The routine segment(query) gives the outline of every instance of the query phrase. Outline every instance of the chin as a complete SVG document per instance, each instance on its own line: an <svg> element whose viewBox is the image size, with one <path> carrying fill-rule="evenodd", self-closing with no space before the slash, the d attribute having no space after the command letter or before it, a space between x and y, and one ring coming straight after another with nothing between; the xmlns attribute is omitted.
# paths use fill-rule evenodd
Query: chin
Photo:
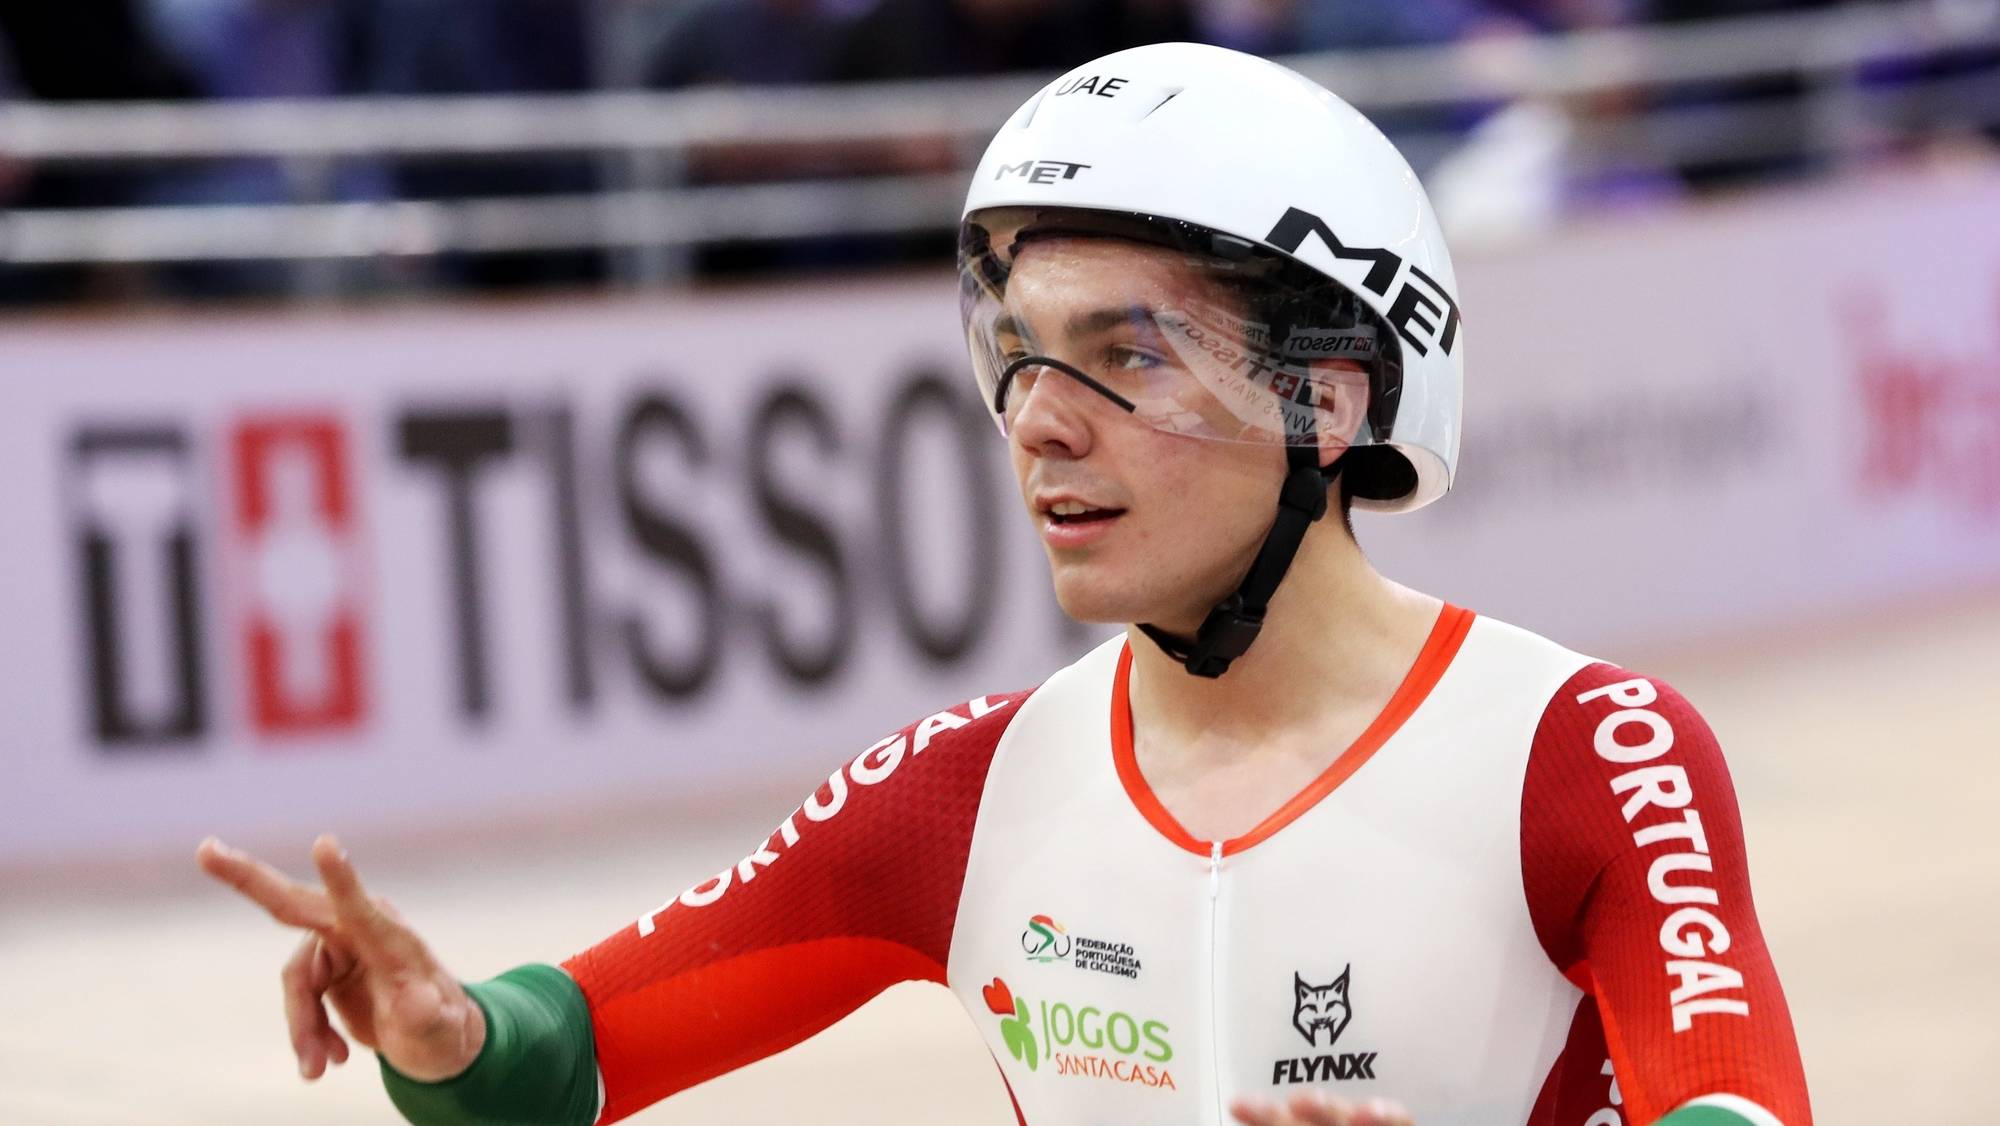
<svg viewBox="0 0 2000 1126"><path fill-rule="evenodd" d="M1055 597L1064 612L1078 622L1123 625L1135 623L1172 621L1188 618L1188 609L1180 604L1168 605L1158 592L1130 580L1111 575L1082 573L1058 564L1051 567ZM1197 623L1206 611L1205 607L1193 615Z"/></svg>
<svg viewBox="0 0 2000 1126"><path fill-rule="evenodd" d="M1057 582L1055 586L1056 599L1064 613L1076 621L1087 623L1110 623L1123 624L1133 620L1120 613L1117 599L1109 598L1102 592L1079 589L1083 584Z"/></svg>
<svg viewBox="0 0 2000 1126"><path fill-rule="evenodd" d="M1140 619L1131 616L1135 611L1135 604L1144 600L1134 598L1135 592L1130 582L1120 582L1111 576L1078 572L1089 569L1052 562L1051 577L1057 602L1068 616L1080 622L1091 623L1124 624Z"/></svg>

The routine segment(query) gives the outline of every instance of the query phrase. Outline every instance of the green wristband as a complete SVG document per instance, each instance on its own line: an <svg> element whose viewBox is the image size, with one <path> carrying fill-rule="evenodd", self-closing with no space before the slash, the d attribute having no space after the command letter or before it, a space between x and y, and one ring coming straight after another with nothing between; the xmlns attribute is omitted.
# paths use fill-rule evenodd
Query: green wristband
<svg viewBox="0 0 2000 1126"><path fill-rule="evenodd" d="M597 1080L589 1009L580 989L560 968L533 963L513 969L488 982L465 986L486 1017L487 1038L474 1062L461 1075L436 1083L425 1083L403 1075L378 1056L385 1087L392 1102L410 1123L426 1126L591 1126L597 1114Z"/></svg>
<svg viewBox="0 0 2000 1126"><path fill-rule="evenodd" d="M1716 1106L1687 1106L1670 1113L1656 1122L1654 1126L1754 1126L1749 1120L1734 1112Z"/></svg>

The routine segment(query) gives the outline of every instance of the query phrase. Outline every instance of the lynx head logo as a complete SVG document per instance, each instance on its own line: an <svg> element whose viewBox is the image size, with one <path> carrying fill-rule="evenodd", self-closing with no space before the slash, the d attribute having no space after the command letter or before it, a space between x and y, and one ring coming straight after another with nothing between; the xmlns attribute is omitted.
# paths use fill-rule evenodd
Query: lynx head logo
<svg viewBox="0 0 2000 1126"><path fill-rule="evenodd" d="M1323 1032L1325 1045L1330 1046L1336 1041L1352 1015L1347 995L1351 970L1351 964L1330 985L1316 986L1308 983L1295 971L1295 1004L1293 1024L1310 1045L1320 1046Z"/></svg>

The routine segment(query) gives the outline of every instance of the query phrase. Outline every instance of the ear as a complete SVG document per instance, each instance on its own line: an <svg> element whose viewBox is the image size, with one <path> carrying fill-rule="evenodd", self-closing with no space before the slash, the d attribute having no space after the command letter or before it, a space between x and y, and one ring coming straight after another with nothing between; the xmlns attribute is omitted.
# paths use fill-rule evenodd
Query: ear
<svg viewBox="0 0 2000 1126"><path fill-rule="evenodd" d="M1360 435L1365 422L1370 391L1368 373L1353 360L1321 360L1309 364L1317 405L1315 416L1322 468L1331 465Z"/></svg>
<svg viewBox="0 0 2000 1126"><path fill-rule="evenodd" d="M1329 988L1344 997L1347 991L1351 969L1351 962L1336 979Z"/></svg>
<svg viewBox="0 0 2000 1126"><path fill-rule="evenodd" d="M1305 983L1300 975L1295 970L1295 993L1298 999L1303 999L1312 991L1312 987Z"/></svg>

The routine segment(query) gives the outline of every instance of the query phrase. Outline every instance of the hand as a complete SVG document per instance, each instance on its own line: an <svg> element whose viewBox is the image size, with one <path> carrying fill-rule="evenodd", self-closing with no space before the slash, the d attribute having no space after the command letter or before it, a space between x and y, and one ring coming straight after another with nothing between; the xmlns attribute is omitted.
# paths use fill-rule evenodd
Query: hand
<svg viewBox="0 0 2000 1126"><path fill-rule="evenodd" d="M279 922L308 932L282 972L287 1023L302 1077L312 1081L349 1057L349 1045L330 1023L324 1002L331 1001L351 1037L363 1047L378 1050L398 1072L429 1083L456 1076L470 1066L484 1044L486 1029L483 1012L386 901L366 893L339 842L327 834L316 841L311 852L325 888L299 884L264 862L210 838L198 847L197 858L204 871L262 907Z"/></svg>
<svg viewBox="0 0 2000 1126"><path fill-rule="evenodd" d="M1401 1106L1387 1100L1373 1099L1362 1105L1351 1104L1323 1091L1307 1091L1293 1096L1288 1103L1277 1103L1259 1099L1239 1098L1231 1106L1232 1117L1245 1126L1414 1126L1413 1120Z"/></svg>

